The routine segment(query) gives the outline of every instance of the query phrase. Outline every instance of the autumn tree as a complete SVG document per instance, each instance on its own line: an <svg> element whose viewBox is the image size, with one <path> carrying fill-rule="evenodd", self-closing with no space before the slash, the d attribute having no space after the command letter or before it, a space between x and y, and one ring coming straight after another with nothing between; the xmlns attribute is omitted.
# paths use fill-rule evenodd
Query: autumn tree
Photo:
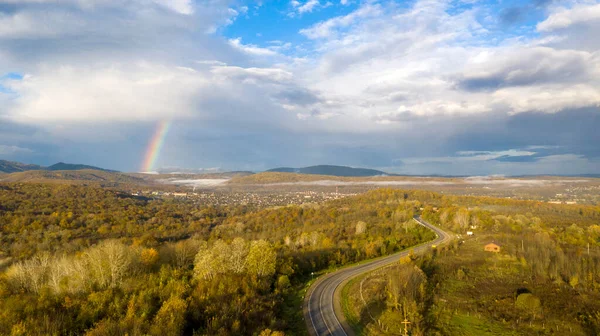
<svg viewBox="0 0 600 336"><path fill-rule="evenodd" d="M275 273L276 261L276 253L272 246L266 240L260 240L251 242L246 262L247 268L249 273L256 276L261 277L271 276Z"/></svg>

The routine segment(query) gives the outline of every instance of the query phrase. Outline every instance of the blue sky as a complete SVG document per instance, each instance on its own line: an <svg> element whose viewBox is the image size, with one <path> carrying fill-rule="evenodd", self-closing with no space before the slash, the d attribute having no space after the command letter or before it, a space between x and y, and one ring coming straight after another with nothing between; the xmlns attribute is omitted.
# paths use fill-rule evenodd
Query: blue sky
<svg viewBox="0 0 600 336"><path fill-rule="evenodd" d="M378 168L393 172L415 174L579 174L600 172L599 128L600 84L600 5L597 0L530 0L526 1L434 0L397 1L305 0L276 1L118 0L0 0L0 158L47 165L60 161L77 162L127 171L138 171L157 123L167 120L172 124L156 167L170 167L260 170L280 166L303 166L315 164L339 164Z"/></svg>

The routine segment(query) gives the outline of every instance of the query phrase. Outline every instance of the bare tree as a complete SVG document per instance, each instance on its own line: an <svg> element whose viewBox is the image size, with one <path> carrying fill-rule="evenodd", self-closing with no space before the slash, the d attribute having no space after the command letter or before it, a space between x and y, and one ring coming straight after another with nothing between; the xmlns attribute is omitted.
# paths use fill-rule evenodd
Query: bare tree
<svg viewBox="0 0 600 336"><path fill-rule="evenodd" d="M249 248L248 250L248 245L243 238L235 238L231 244L231 249L230 260L229 264L232 272L238 274L245 272L246 268L246 258L248 254Z"/></svg>

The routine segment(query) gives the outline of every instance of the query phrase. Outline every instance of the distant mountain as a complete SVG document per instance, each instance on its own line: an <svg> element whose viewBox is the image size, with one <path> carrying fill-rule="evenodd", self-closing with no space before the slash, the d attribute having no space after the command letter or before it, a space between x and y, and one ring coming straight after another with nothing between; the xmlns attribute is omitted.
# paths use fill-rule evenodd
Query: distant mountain
<svg viewBox="0 0 600 336"><path fill-rule="evenodd" d="M45 168L43 167L38 165L30 164L26 164L18 162L8 161L4 160L0 160L0 172L9 173L20 172L34 170L40 170Z"/></svg>
<svg viewBox="0 0 600 336"><path fill-rule="evenodd" d="M64 170L58 171L40 170L20 172L4 175L0 179L3 182L54 182L87 183L85 182L99 183L104 185L127 184L148 184L148 182L141 178L127 174L97 170Z"/></svg>
<svg viewBox="0 0 600 336"><path fill-rule="evenodd" d="M117 171L105 169L93 166L86 165L80 164L72 164L60 162L45 168L43 168L44 170L55 171L62 171L83 170L98 170L108 172L115 172Z"/></svg>
<svg viewBox="0 0 600 336"><path fill-rule="evenodd" d="M300 173L301 174L324 175L346 177L358 177L381 176L385 176L392 175L381 171L372 169L360 168L356 168L344 166L326 165L316 165L318 166L313 166L301 168L296 168L284 167L271 169L266 172Z"/></svg>

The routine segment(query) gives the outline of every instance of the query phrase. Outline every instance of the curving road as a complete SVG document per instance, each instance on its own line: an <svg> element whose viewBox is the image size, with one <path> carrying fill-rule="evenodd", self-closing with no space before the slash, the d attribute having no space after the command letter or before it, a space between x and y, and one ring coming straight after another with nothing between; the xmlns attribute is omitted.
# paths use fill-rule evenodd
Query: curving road
<svg viewBox="0 0 600 336"><path fill-rule="evenodd" d="M341 269L337 271L326 275L317 280L309 289L305 297L303 308L304 317L311 335L316 336L326 335L339 336L343 336L354 335L354 333L346 322L342 312L340 299L341 297L341 290L346 282L359 275L388 265L398 260L402 257L408 255L409 249L389 256L380 258L363 264ZM451 239L450 235L444 231L424 221L419 216L414 219L420 224L434 231L438 235L436 239L413 249L414 253L419 253L431 247L431 245L441 244Z"/></svg>

